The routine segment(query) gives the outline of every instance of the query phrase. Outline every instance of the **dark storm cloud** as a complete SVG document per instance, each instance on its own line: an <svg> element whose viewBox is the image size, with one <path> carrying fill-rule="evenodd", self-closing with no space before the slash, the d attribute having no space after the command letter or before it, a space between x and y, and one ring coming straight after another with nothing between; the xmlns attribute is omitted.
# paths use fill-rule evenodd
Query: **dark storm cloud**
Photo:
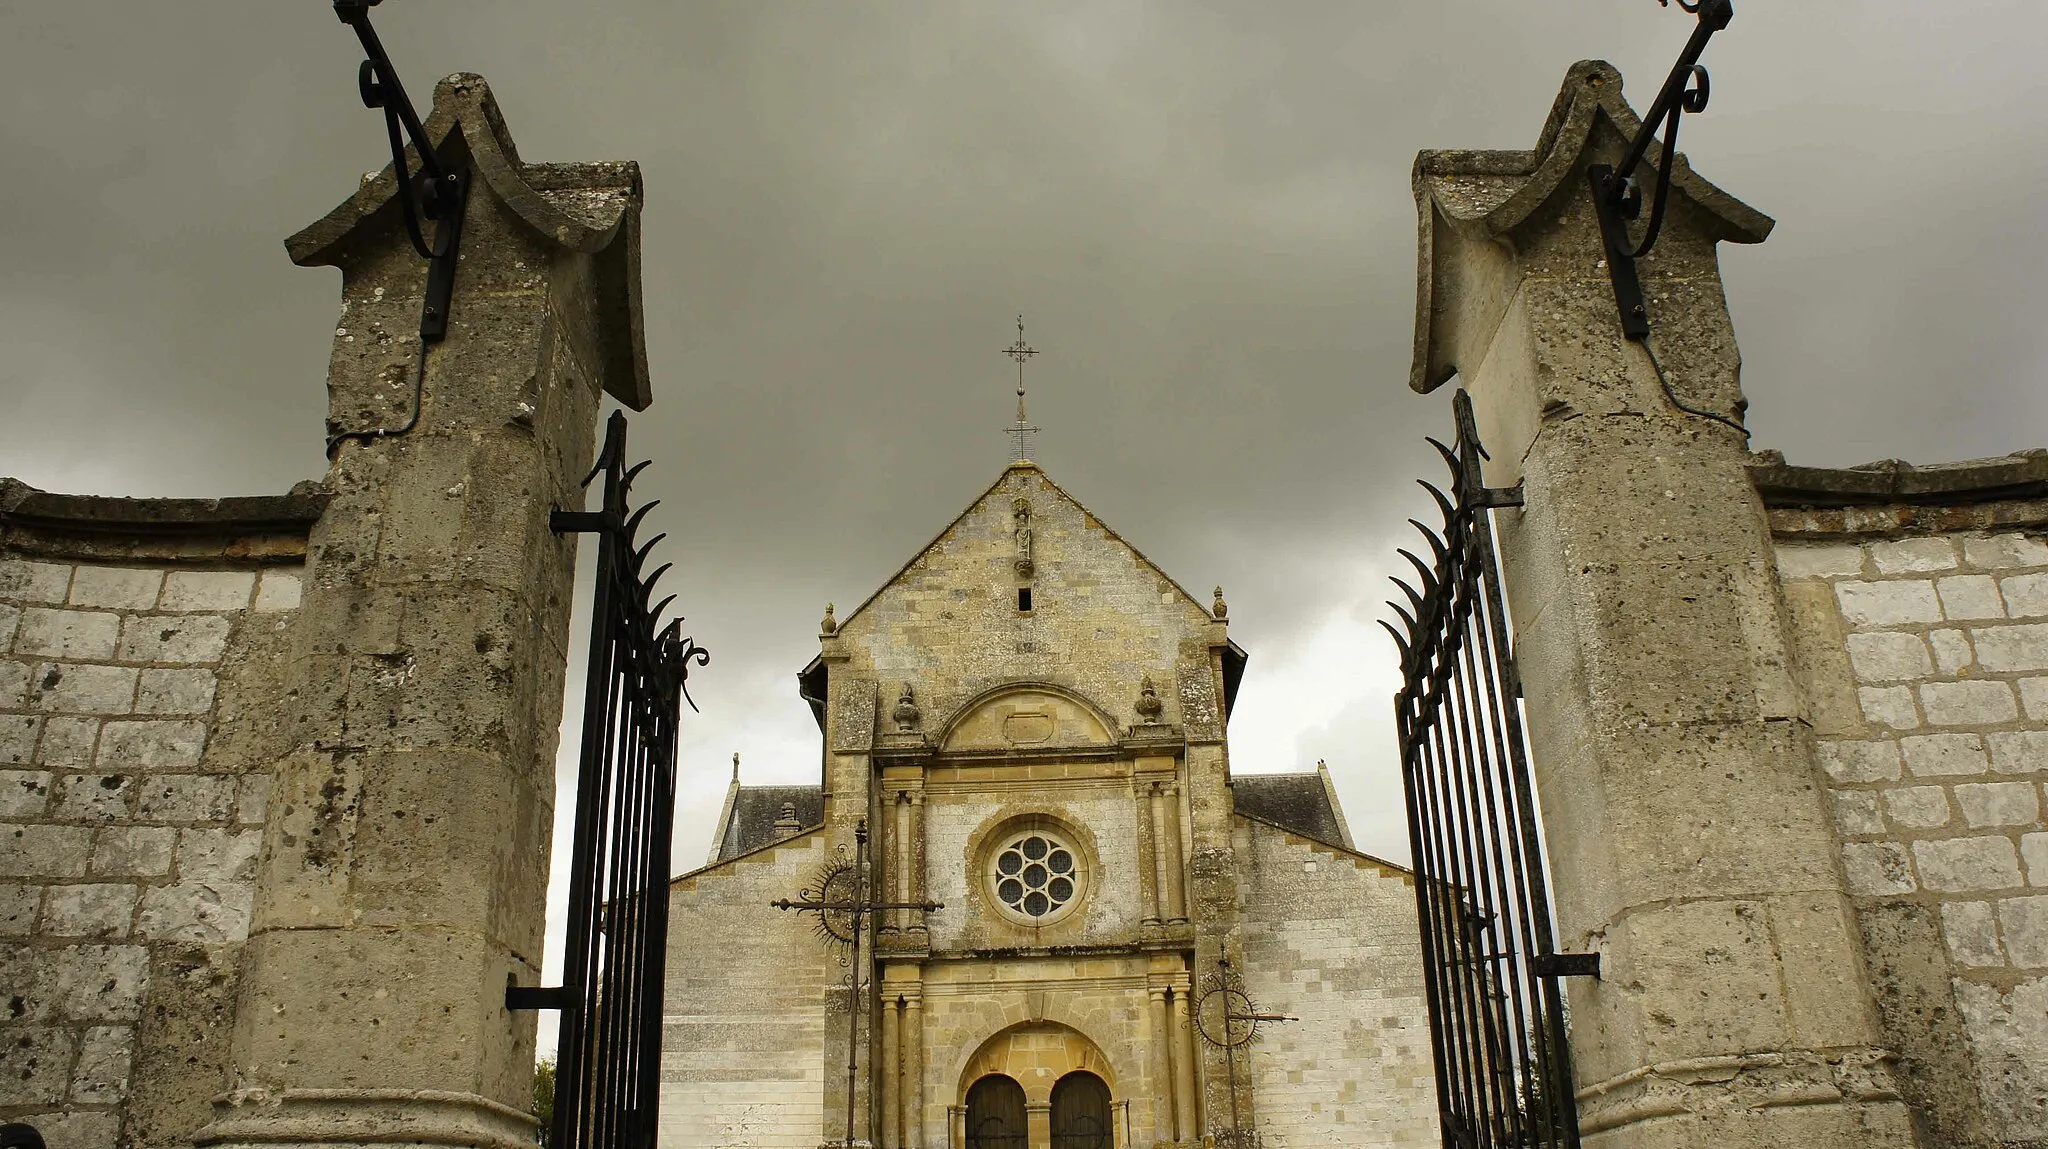
<svg viewBox="0 0 2048 1149"><path fill-rule="evenodd" d="M1228 587L1236 636L1254 653L1234 749L1240 764L1306 766L1325 755L1393 853L1384 713L1391 651L1371 623L1400 519L1420 509L1410 479L1436 466L1419 435L1445 425L1446 403L1406 391L1415 253L1408 169L1418 147L1529 147L1570 62L1601 55L1622 66L1640 106L1684 40L1688 18L1644 0L1263 5L454 3L396 0L375 15L417 97L458 67L488 75L529 160L637 158L646 169L646 294L656 405L633 425L665 507L675 588L717 661L702 675L680 858L697 858L730 749L747 751L750 778L805 778L816 766L790 676L810 655L823 602L858 602L993 477L1003 460L1013 313L1028 315L1038 456L1052 474L1191 588ZM318 442L336 274L290 267L278 241L340 200L381 157L381 124L354 100L354 41L319 0L162 5L101 1L12 7L0 53L0 190L8 255L0 271L0 470L50 488L128 493L272 492L321 470ZM1709 53L1715 103L1683 133L1698 170L1781 222L1768 245L1724 251L1758 444L1816 463L1980 455L2042 442L2042 178L2048 131L2035 72L2045 19L2034 4L1789 4L1747 0Z"/></svg>

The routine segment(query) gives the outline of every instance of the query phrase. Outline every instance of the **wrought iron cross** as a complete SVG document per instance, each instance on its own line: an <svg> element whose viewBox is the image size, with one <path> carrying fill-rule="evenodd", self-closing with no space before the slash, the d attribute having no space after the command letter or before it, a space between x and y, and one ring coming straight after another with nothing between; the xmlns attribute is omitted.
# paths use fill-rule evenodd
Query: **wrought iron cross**
<svg viewBox="0 0 2048 1149"><path fill-rule="evenodd" d="M856 848L853 861L827 866L815 883L814 896L779 899L770 903L776 909L817 912L820 934L851 945L848 980L849 1027L845 1135L847 1145L854 1140L854 1106L859 1028L854 1004L861 986L861 938L867 916L877 911L893 909L916 909L931 913L944 908L942 903L873 901L867 897L868 831L864 817L857 824L855 834ZM844 915L846 933L842 935L833 923L832 914ZM835 896L838 890L847 886L846 896Z"/></svg>
<svg viewBox="0 0 2048 1149"><path fill-rule="evenodd" d="M1026 343L1023 318L1020 313L1017 317L1018 338L1014 344L1003 350L1003 354L1015 360L1018 365L1017 397L1018 401L1016 422L1006 432L1013 437L1014 462L1028 461L1027 436L1037 432L1038 428L1028 424L1026 415L1024 369L1026 362L1038 352Z"/></svg>
<svg viewBox="0 0 2048 1149"><path fill-rule="evenodd" d="M1239 1126L1236 1062L1238 1049L1257 1040L1260 1025L1264 1023L1298 1021L1298 1017L1262 1012L1243 989L1242 979L1226 957L1218 960L1218 973L1205 980L1204 991L1196 1003L1195 1022L1204 1040L1224 1050L1228 1091L1231 1101L1231 1128L1227 1137L1232 1149L1242 1149L1246 1140ZM1218 1137L1221 1145L1226 1138Z"/></svg>

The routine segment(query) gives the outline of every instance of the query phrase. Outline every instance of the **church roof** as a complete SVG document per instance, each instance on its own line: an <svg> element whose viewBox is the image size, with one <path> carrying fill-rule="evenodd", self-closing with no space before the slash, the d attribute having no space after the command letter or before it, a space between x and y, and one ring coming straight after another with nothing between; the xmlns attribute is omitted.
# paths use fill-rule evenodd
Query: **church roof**
<svg viewBox="0 0 2048 1149"><path fill-rule="evenodd" d="M1355 850L1327 772L1320 764L1316 772L1302 773L1233 775L1230 782L1235 811L1303 837L1350 850Z"/></svg>
<svg viewBox="0 0 2048 1149"><path fill-rule="evenodd" d="M717 830L713 852L707 864L714 864L753 851L823 824L823 796L821 786L740 786L735 784L727 799L727 809ZM784 807L791 807L793 819L784 819Z"/></svg>

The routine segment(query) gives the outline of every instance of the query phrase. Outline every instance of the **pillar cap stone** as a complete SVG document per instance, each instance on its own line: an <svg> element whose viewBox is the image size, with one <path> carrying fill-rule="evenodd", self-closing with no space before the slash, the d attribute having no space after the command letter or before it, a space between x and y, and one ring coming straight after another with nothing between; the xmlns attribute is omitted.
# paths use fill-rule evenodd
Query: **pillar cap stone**
<svg viewBox="0 0 2048 1149"><path fill-rule="evenodd" d="M1641 122L1622 94L1622 74L1606 61L1588 60L1575 63L1569 70L1533 150L1424 150L1418 153L1411 175L1419 216L1417 305L1410 385L1418 393L1429 393L1457 372L1445 358L1450 342L1433 329L1435 318L1455 310L1457 285L1440 285L1436 277L1436 230L1443 227L1467 239L1495 241L1509 237L1569 181L1573 194L1586 195L1584 171L1602 128L1624 143L1633 138ZM1699 223L1715 241L1762 243L1775 222L1694 173L1683 153L1674 160L1672 188L1700 208ZM1644 160L1645 169L1655 169L1655 150Z"/></svg>
<svg viewBox="0 0 2048 1149"><path fill-rule="evenodd" d="M487 83L479 74L455 73L438 83L424 131L448 164L473 168L477 181L538 234L564 249L595 256L594 277L599 309L604 390L633 410L643 410L652 400L645 352L640 279L640 214L643 195L640 167L633 161L533 164L522 162ZM357 244L386 242L396 211L397 175L389 164L333 210L285 241L291 260L302 266L341 266ZM409 163L417 167L417 156L408 144Z"/></svg>

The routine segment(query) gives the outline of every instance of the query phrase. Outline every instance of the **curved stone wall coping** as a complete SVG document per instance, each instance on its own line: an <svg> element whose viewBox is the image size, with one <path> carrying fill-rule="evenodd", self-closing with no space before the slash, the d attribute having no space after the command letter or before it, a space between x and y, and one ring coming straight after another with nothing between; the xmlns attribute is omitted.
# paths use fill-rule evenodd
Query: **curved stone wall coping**
<svg viewBox="0 0 2048 1149"><path fill-rule="evenodd" d="M1843 470L1789 465L1775 452L1763 452L1749 468L1751 480L1768 507L1827 507L1895 503L1952 505L2019 499L2048 498L2048 450L2038 448L1998 457L1919 466L1900 460L1885 460Z"/></svg>
<svg viewBox="0 0 2048 1149"><path fill-rule="evenodd" d="M328 505L329 493L314 483L303 481L286 494L219 498L137 498L49 493L12 478L0 478L0 550L16 554L94 561L141 560L178 563L227 561L259 564L302 561L308 534Z"/></svg>

